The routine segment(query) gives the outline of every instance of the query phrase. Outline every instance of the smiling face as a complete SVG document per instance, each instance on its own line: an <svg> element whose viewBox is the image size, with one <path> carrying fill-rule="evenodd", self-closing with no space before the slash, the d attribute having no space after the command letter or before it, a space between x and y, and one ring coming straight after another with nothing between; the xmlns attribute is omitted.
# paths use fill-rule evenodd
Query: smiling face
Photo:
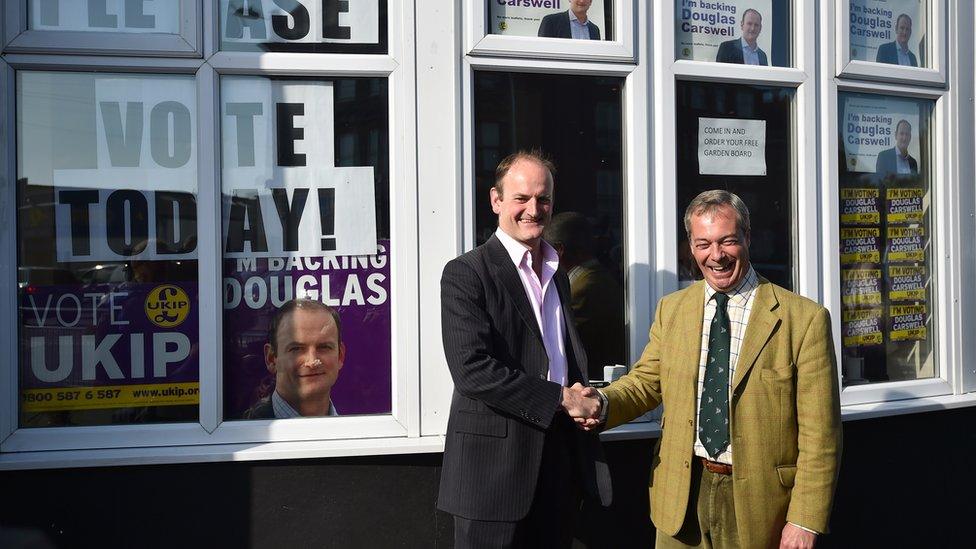
<svg viewBox="0 0 976 549"><path fill-rule="evenodd" d="M905 47L912 33L912 21L910 17L904 14L903 14L897 19L896 26L896 39L899 44Z"/></svg>
<svg viewBox="0 0 976 549"><path fill-rule="evenodd" d="M896 140L896 145L899 151L902 155L906 154L911 140L911 125L906 121L902 120L897 125L895 138Z"/></svg>
<svg viewBox="0 0 976 549"><path fill-rule="evenodd" d="M549 170L537 161L523 158L512 165L502 180L501 192L494 186L489 193L493 212L498 215L498 225L509 236L537 252L546 223L550 220L553 198L553 181Z"/></svg>
<svg viewBox="0 0 976 549"><path fill-rule="evenodd" d="M754 10L751 10L746 13L741 22L742 37L749 45L754 45L762 29L762 23L760 14Z"/></svg>
<svg viewBox="0 0 976 549"><path fill-rule="evenodd" d="M750 236L741 233L737 225L734 208L724 204L713 211L691 216L690 223L691 251L707 283L716 291L726 292L736 287L748 272L750 266L748 248Z"/></svg>
<svg viewBox="0 0 976 549"><path fill-rule="evenodd" d="M265 360L268 371L276 375L276 390L282 398L303 415L324 415L328 411L330 392L344 363L345 347L339 340L338 329L332 316L327 311L296 309L281 322L276 335L276 349L269 344L265 345Z"/></svg>

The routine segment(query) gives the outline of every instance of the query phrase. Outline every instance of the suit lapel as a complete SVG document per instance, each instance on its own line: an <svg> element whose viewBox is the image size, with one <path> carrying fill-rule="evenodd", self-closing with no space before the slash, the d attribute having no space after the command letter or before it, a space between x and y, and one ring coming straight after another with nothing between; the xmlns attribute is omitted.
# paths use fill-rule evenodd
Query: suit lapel
<svg viewBox="0 0 976 549"><path fill-rule="evenodd" d="M692 402L695 400L700 362L702 325L704 310L704 282L700 281L695 283L680 304L675 316L675 325L669 335L676 338L692 337L692 341L684 341L675 347L675 351L678 355L673 362L685 370L692 382L690 387Z"/></svg>
<svg viewBox="0 0 976 549"><path fill-rule="evenodd" d="M571 307L571 292L567 276L561 271L557 271L553 278L560 301L564 325L570 344L573 358L571 366L575 368L584 384L588 385L588 368L584 368L584 364L588 359L575 327L575 317ZM566 358L570 358L569 351ZM572 379L571 374L567 379Z"/></svg>
<svg viewBox="0 0 976 549"><path fill-rule="evenodd" d="M733 393L755 363L759 355L768 342L780 322L780 318L775 312L778 307L778 303L771 284L766 280L761 278L757 289L745 334L740 350L735 369L732 385Z"/></svg>
<svg viewBox="0 0 976 549"><path fill-rule="evenodd" d="M503 287L511 298L522 319L532 333L542 342L542 335L518 272L507 251L500 241L493 235L486 244L491 266L493 273L501 282Z"/></svg>

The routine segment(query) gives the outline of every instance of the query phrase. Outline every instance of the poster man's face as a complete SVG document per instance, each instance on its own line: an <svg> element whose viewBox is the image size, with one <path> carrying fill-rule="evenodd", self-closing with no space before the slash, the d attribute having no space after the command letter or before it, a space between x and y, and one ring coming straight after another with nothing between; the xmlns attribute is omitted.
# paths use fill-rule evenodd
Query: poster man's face
<svg viewBox="0 0 976 549"><path fill-rule="evenodd" d="M896 25L896 39L899 44L906 45L912 33L912 22L910 18L905 16L898 18Z"/></svg>
<svg viewBox="0 0 976 549"><path fill-rule="evenodd" d="M743 18L741 24L742 36L749 44L754 44L760 33L762 28L762 24L760 15L754 11L749 11Z"/></svg>
<svg viewBox="0 0 976 549"><path fill-rule="evenodd" d="M507 234L524 245L535 248L542 236L543 230L551 215L553 196L553 188L551 175L546 167L532 160L522 160L516 161L502 180L503 192L499 193L495 187L490 190L492 210L497 214L499 227Z"/></svg>
<svg viewBox="0 0 976 549"><path fill-rule="evenodd" d="M724 292L735 288L749 270L748 236L740 233L735 216L735 210L730 206L723 206L713 212L692 216L690 221L691 235L691 251L707 283L715 290Z"/></svg>
<svg viewBox="0 0 976 549"><path fill-rule="evenodd" d="M331 315L325 311L297 309L280 322L276 336L277 350L272 349L270 344L265 344L265 357L267 369L276 377L276 390L288 403L297 408L303 402L322 402L328 395L337 378L344 361L345 347L338 339L338 329Z"/></svg>
<svg viewBox="0 0 976 549"><path fill-rule="evenodd" d="M577 15L586 13L590 7L592 0L569 0L570 9Z"/></svg>
<svg viewBox="0 0 976 549"><path fill-rule="evenodd" d="M911 140L911 126L907 123L902 122L898 124L895 137L897 147L902 154L906 153Z"/></svg>

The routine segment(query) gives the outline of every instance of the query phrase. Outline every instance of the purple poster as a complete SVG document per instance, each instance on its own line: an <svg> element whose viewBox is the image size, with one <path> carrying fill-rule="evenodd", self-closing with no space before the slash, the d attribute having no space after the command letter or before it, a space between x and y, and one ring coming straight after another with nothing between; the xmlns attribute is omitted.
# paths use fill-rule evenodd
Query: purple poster
<svg viewBox="0 0 976 549"><path fill-rule="evenodd" d="M269 323L278 308L294 298L307 298L323 302L336 310L341 320L341 338L345 348L345 358L337 380L331 391L331 401L338 415L391 413L391 357L390 258L388 240L379 240L377 255L351 256L244 258L226 259L224 265L223 295L224 305L224 398L226 419L242 419L245 413L269 398L275 390L275 376L269 372L265 362L264 347L268 340Z"/></svg>
<svg viewBox="0 0 976 549"><path fill-rule="evenodd" d="M22 412L36 412L197 404L199 387L197 285L190 282L155 283L127 283L53 286L27 286L21 292L20 383Z"/></svg>

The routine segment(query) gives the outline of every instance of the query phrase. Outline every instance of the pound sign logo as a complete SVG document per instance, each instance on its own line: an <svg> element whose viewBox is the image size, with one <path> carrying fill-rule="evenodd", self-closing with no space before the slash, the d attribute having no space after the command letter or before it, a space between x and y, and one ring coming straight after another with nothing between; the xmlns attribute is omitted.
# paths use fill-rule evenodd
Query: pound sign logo
<svg viewBox="0 0 976 549"><path fill-rule="evenodd" d="M179 325L189 316L190 306L190 301L185 291L181 288L174 285L161 285L152 289L147 296L145 303L145 312L149 320L157 326L164 328L171 328Z"/></svg>

